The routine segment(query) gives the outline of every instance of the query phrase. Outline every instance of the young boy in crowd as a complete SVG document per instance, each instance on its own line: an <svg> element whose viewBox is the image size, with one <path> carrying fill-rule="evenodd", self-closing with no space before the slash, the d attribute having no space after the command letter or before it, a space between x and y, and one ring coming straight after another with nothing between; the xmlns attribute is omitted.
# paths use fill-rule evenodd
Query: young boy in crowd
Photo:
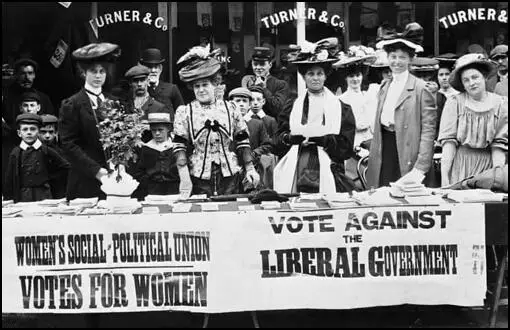
<svg viewBox="0 0 510 330"><path fill-rule="evenodd" d="M278 127L276 119L268 115L263 111L263 107L266 102L264 95L264 91L262 87L257 85L249 87L249 91L251 92L252 98L251 108L247 116L254 119L260 119L264 124L266 130L268 134L272 141L276 135Z"/></svg>
<svg viewBox="0 0 510 330"><path fill-rule="evenodd" d="M140 184L136 191L133 193L133 197L141 200L148 195L170 195L179 194L179 189L180 179L173 150L173 142L170 133L172 124L169 113L154 112L148 114L148 121L153 138L143 145L139 153L139 158L132 175Z"/></svg>
<svg viewBox="0 0 510 330"><path fill-rule="evenodd" d="M37 93L33 92L26 92L22 94L22 97L20 105L20 113L24 113L39 114L39 113L41 109L41 101L40 97Z"/></svg>
<svg viewBox="0 0 510 330"><path fill-rule="evenodd" d="M247 125L249 133L250 146L251 146L257 170L261 176L261 183L267 188L271 188L264 184L263 172L263 167L261 160L264 155L270 155L272 151L273 141L267 132L264 124L262 120L252 118L252 101L253 97L251 92L247 88L242 87L232 90L229 94L229 98L240 110L243 115ZM244 189L246 191L252 190L258 187L252 187L243 183Z"/></svg>
<svg viewBox="0 0 510 330"><path fill-rule="evenodd" d="M55 172L69 169L69 163L62 158L55 150L43 144L38 138L39 130L42 124L40 116L30 113L18 115L16 119L17 132L22 141L19 146L14 148L9 157L4 189L4 198L8 200L12 199L15 203L20 202L30 202L53 198L50 185L50 176Z"/></svg>
<svg viewBox="0 0 510 330"><path fill-rule="evenodd" d="M58 141L58 118L52 115L46 114L40 115L42 122L42 126L39 131L39 138L44 144L53 149L62 157L64 158L64 154L62 150ZM66 193L67 182L67 178L68 170L62 170L54 173L50 174L50 183L52 194L54 199L60 199L65 197Z"/></svg>

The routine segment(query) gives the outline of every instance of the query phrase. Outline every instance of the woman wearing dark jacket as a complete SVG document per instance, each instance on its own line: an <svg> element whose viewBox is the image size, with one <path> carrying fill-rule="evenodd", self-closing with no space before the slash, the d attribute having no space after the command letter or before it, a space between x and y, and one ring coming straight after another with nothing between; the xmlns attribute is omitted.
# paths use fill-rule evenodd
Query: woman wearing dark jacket
<svg viewBox="0 0 510 330"><path fill-rule="evenodd" d="M277 146L279 155L283 157L274 170L274 184L275 190L281 193L299 192L318 193L323 193L352 190L353 184L345 176L344 161L353 156L353 145L356 125L354 117L350 106L342 102L328 89L324 85L327 75L331 70L331 63L339 60L330 56L335 53L337 38L328 38L314 44L303 45L299 52L292 55L300 73L304 78L307 90L305 94L287 102L278 119L279 125L277 136Z"/></svg>
<svg viewBox="0 0 510 330"><path fill-rule="evenodd" d="M106 196L101 190L101 178L108 174L105 154L100 139L99 131L97 127L98 123L104 119L101 112L102 104L110 98L101 90L106 79L109 63L121 52L117 45L106 43L98 43L85 46L73 52L73 56L78 62L79 68L85 81L83 89L62 102L59 121L59 129L63 150L67 159L71 164L71 169L68 176L67 199L98 197L105 200Z"/></svg>

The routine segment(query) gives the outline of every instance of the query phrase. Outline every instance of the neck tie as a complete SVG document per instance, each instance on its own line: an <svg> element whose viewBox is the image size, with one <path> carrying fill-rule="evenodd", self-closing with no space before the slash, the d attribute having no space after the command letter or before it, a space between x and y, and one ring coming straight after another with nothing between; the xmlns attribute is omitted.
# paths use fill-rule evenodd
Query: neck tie
<svg viewBox="0 0 510 330"><path fill-rule="evenodd" d="M100 97L101 93L97 94L90 91L86 89L85 90L86 92L91 95L95 97L97 108L101 107L102 103L102 101Z"/></svg>

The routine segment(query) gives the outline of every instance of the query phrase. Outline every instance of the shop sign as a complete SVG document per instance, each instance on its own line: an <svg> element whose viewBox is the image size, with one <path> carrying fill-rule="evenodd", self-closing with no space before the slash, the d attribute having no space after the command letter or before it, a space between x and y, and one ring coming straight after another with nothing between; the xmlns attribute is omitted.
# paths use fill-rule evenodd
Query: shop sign
<svg viewBox="0 0 510 330"><path fill-rule="evenodd" d="M267 28L274 27L280 24L300 19L317 20L323 23L331 25L335 27L345 28L345 23L341 19L339 15L330 15L327 11L323 11L319 13L316 9L312 8L300 9L293 8L285 11L281 11L262 18L261 21L265 26Z"/></svg>
<svg viewBox="0 0 510 330"><path fill-rule="evenodd" d="M507 24L507 10L499 10L492 8L470 8L472 9L463 10L450 14L439 19L439 21L445 29L458 24L473 21L496 21L502 23Z"/></svg>
<svg viewBox="0 0 510 330"><path fill-rule="evenodd" d="M168 27L166 23L166 19L162 17L158 17L153 19L151 13L144 13L143 15L137 10L122 10L120 11L116 11L112 13L105 13L104 15L94 18L89 21L90 25L94 28L94 27L101 28L107 25L111 25L116 23L129 22L140 22L154 27L163 31L167 31Z"/></svg>
<svg viewBox="0 0 510 330"><path fill-rule="evenodd" d="M68 49L69 48L67 44L62 40L59 40L59 41L55 50L55 51L50 59L50 63L56 68L60 67L64 60Z"/></svg>

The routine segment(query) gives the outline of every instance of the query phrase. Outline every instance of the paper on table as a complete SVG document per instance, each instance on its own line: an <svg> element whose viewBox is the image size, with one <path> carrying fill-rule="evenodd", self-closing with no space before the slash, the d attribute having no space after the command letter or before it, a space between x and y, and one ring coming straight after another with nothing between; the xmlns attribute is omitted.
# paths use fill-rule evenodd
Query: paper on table
<svg viewBox="0 0 510 330"><path fill-rule="evenodd" d="M243 211L251 211L256 210L256 209L255 205L239 205L238 208L238 210Z"/></svg>
<svg viewBox="0 0 510 330"><path fill-rule="evenodd" d="M143 207L143 214L159 214L160 212L159 208L157 207Z"/></svg>
<svg viewBox="0 0 510 330"><path fill-rule="evenodd" d="M281 208L281 206L280 202L274 201L264 201L262 202L261 203L261 207L264 209L277 209Z"/></svg>
<svg viewBox="0 0 510 330"><path fill-rule="evenodd" d="M199 195L193 195L188 198L188 200L203 200L207 199L207 195L206 194L203 194Z"/></svg>
<svg viewBox="0 0 510 330"><path fill-rule="evenodd" d="M317 209L318 207L316 203L305 203L301 202L299 203L289 203L291 209L301 210L306 209Z"/></svg>
<svg viewBox="0 0 510 330"><path fill-rule="evenodd" d="M448 198L452 199L458 202L500 202L503 200L503 196L495 193L489 190L483 189L472 189L470 190L458 190L452 191L448 193Z"/></svg>
<svg viewBox="0 0 510 330"><path fill-rule="evenodd" d="M192 205L191 203L177 203L172 205L172 212L179 213L186 213L190 212Z"/></svg>
<svg viewBox="0 0 510 330"><path fill-rule="evenodd" d="M201 206L201 210L204 211L219 211L219 204L217 203L202 203Z"/></svg>
<svg viewBox="0 0 510 330"><path fill-rule="evenodd" d="M410 196L406 196L405 198L410 204L421 205L435 205L444 204L448 202L440 196L438 195L431 195L429 196L415 196L417 197Z"/></svg>

